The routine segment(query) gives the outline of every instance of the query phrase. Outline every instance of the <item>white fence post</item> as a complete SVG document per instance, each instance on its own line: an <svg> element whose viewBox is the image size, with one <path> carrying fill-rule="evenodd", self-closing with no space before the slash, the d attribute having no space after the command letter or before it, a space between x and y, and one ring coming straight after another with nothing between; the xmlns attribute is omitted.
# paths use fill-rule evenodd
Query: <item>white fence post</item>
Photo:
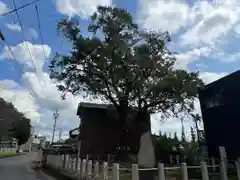
<svg viewBox="0 0 240 180"><path fill-rule="evenodd" d="M81 164L82 162L80 157L79 156L77 167L76 174L77 172L77 179L81 179L81 168L82 170Z"/></svg>
<svg viewBox="0 0 240 180"><path fill-rule="evenodd" d="M53 158L53 165L54 169L56 169L57 163L57 155L54 155Z"/></svg>
<svg viewBox="0 0 240 180"><path fill-rule="evenodd" d="M102 169L102 180L107 180L108 178L108 162L103 162Z"/></svg>
<svg viewBox="0 0 240 180"><path fill-rule="evenodd" d="M165 176L164 164L162 163L158 163L158 180L165 180L166 179Z"/></svg>
<svg viewBox="0 0 240 180"><path fill-rule="evenodd" d="M138 164L132 164L132 180L139 180L139 169Z"/></svg>
<svg viewBox="0 0 240 180"><path fill-rule="evenodd" d="M98 179L99 177L99 163L100 162L96 161L94 167L94 175L95 179Z"/></svg>
<svg viewBox="0 0 240 180"><path fill-rule="evenodd" d="M236 168L237 170L238 180L240 180L240 159L239 157L237 161L235 161Z"/></svg>
<svg viewBox="0 0 240 180"><path fill-rule="evenodd" d="M82 162L81 173L81 177L84 178L86 177L86 159L83 159Z"/></svg>
<svg viewBox="0 0 240 180"><path fill-rule="evenodd" d="M69 166L68 163L69 165L69 155L67 153L65 156L65 165L64 169L67 170Z"/></svg>
<svg viewBox="0 0 240 180"><path fill-rule="evenodd" d="M91 179L92 173L92 160L88 160L87 171L87 175L88 179Z"/></svg>
<svg viewBox="0 0 240 180"><path fill-rule="evenodd" d="M181 163L181 170L182 180L188 180L188 174L187 167L186 163Z"/></svg>
<svg viewBox="0 0 240 180"><path fill-rule="evenodd" d="M80 171L81 165L81 161L80 156L78 159L77 157L76 168L76 173L79 173Z"/></svg>
<svg viewBox="0 0 240 180"><path fill-rule="evenodd" d="M71 155L68 157L70 157L69 160L68 168L68 172L71 172L72 170L72 162L73 160Z"/></svg>
<svg viewBox="0 0 240 180"><path fill-rule="evenodd" d="M117 163L113 163L112 176L112 180L119 180L119 164Z"/></svg>
<svg viewBox="0 0 240 180"><path fill-rule="evenodd" d="M216 162L214 157L211 157L211 161L212 167L213 172L216 172Z"/></svg>
<svg viewBox="0 0 240 180"><path fill-rule="evenodd" d="M72 158L72 165L71 169L72 167L72 172L75 173L76 171L76 165L77 161L76 163L76 158Z"/></svg>
<svg viewBox="0 0 240 180"><path fill-rule="evenodd" d="M227 158L225 148L222 146L220 146L219 149L221 160L220 164L221 174L221 179L224 180L228 180L227 173Z"/></svg>
<svg viewBox="0 0 240 180"><path fill-rule="evenodd" d="M208 172L208 168L206 162L201 162L201 168L202 180L209 180Z"/></svg>
<svg viewBox="0 0 240 180"><path fill-rule="evenodd" d="M63 154L61 156L61 163L60 168L61 170L64 169L65 163L64 165L65 158Z"/></svg>
<svg viewBox="0 0 240 180"><path fill-rule="evenodd" d="M221 179L222 180L228 180L226 168L225 164L222 160L220 163Z"/></svg>
<svg viewBox="0 0 240 180"><path fill-rule="evenodd" d="M179 165L180 163L180 155L176 155L176 164Z"/></svg>

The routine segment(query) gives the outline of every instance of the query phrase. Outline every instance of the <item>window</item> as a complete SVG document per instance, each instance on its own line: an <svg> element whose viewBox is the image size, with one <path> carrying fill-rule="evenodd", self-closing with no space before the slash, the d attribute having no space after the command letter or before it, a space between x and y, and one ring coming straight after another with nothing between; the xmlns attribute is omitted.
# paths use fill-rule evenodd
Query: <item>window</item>
<svg viewBox="0 0 240 180"><path fill-rule="evenodd" d="M224 103L222 95L223 89L221 92L215 95L207 100L206 101L205 105L206 109L214 107L221 105L225 104Z"/></svg>

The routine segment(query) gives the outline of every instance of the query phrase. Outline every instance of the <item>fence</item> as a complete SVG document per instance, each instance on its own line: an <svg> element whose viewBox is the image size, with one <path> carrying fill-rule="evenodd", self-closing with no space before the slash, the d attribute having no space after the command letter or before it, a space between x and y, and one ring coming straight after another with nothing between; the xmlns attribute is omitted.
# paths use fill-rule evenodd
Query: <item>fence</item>
<svg viewBox="0 0 240 180"><path fill-rule="evenodd" d="M16 152L17 150L17 148L5 147L4 148L0 148L0 152Z"/></svg>
<svg viewBox="0 0 240 180"><path fill-rule="evenodd" d="M132 164L132 167L130 168L121 167L121 164L115 163L114 162L110 168L108 162L104 162L100 164L98 161L93 162L92 160L78 159L75 157L67 154L63 155L59 155L49 154L44 156L46 161L46 166L60 171L66 175L76 179L85 179L116 180L122 179L124 176L124 180L139 180L140 173L144 172L149 171L155 172L155 177L159 180L167 180L166 173L168 171L180 171L177 177L183 180L189 180L189 171L192 169L198 169L202 180L209 180L209 171L216 172L216 168L221 169L220 175L222 180L227 180L226 169L222 168L225 166L223 164L219 165L214 165L210 166L205 162L201 162L200 166L189 166L185 163L181 163L180 166L174 167L166 167L161 163L158 164L158 167L154 168L141 168L136 164ZM236 170L238 174L238 178L240 179L240 161L236 162Z"/></svg>

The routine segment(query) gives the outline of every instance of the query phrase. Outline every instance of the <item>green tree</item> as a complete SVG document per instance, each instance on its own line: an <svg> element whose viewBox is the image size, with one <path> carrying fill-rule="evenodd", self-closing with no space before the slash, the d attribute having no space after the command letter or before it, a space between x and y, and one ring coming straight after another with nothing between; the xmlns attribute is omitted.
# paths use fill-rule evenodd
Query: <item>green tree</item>
<svg viewBox="0 0 240 180"><path fill-rule="evenodd" d="M7 125L2 128L3 127L0 127L1 135L4 136L8 136L19 139L18 140L19 145L20 144L24 144L28 139L30 135L31 128L30 121L28 118L26 118L24 114L20 112L14 107L12 103L8 102L7 102L2 98L0 98L0 109L1 107L0 119L6 120L4 121L6 122L2 122L6 124Z"/></svg>
<svg viewBox="0 0 240 180"><path fill-rule="evenodd" d="M13 136L14 138L18 139L18 144L21 145L25 143L26 143L29 138L31 134L31 130L30 119L26 118L23 114L20 114L20 117L13 122L13 130L12 128Z"/></svg>
<svg viewBox="0 0 240 180"><path fill-rule="evenodd" d="M201 116L198 114L190 113L190 115L192 118L193 122L194 122L197 134L197 136L198 144L200 141L200 137L201 139L200 134L199 124L201 121Z"/></svg>
<svg viewBox="0 0 240 180"><path fill-rule="evenodd" d="M191 140L194 144L196 141L196 136L194 130L194 128L192 126L190 129L191 136Z"/></svg>
<svg viewBox="0 0 240 180"><path fill-rule="evenodd" d="M77 20L60 20L57 26L58 31L63 33L72 45L72 50L69 55L65 55L57 54L50 64L50 77L59 82L58 88L65 94L70 92L74 95L88 94L112 103L115 107L118 114L118 121L122 136L125 134L128 127L126 120L127 114L130 108L139 109L135 119L143 129L142 133L149 131L148 122L140 122L147 113L161 112L163 118L177 114L179 111L189 113L194 109L194 100L197 96L197 87L202 86L203 82L199 78L197 73L173 68L176 61L174 54L167 49L166 45L170 40L168 32L154 32L144 31L135 24L131 15L125 9L99 6L97 10L91 17L91 22L88 28L90 35L86 36L82 34Z"/></svg>

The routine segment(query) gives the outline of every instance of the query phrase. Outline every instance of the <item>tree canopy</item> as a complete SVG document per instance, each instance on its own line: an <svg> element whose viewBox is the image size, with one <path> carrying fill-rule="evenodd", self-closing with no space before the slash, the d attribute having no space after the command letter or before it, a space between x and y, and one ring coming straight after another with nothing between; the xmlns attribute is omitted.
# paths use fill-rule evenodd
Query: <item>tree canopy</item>
<svg viewBox="0 0 240 180"><path fill-rule="evenodd" d="M58 81L58 88L65 94L70 92L74 95L80 95L84 92L95 97L99 97L113 104L119 112L125 112L126 108L133 107L145 112L161 112L165 115L174 114L178 111L182 111L191 112L194 108L194 100L197 96L197 91L198 87L203 85L202 81L198 76L198 72L188 72L182 69L176 69L174 65L176 61L175 53L169 51L166 45L170 40L168 32L151 32L141 29L138 25L134 23L132 16L124 9L99 6L97 10L91 17L91 22L88 27L89 37L82 34L77 20L59 20L57 28L72 44L72 50L69 55L57 54L51 62L50 69L50 77Z"/></svg>
<svg viewBox="0 0 240 180"><path fill-rule="evenodd" d="M8 102L7 102L2 98L0 98L0 108L1 110L0 117L2 120L2 125L5 124L4 126L0 127L1 135L4 136L9 136L18 139L18 143L20 144L24 144L28 139L30 135L31 128L30 121L29 119L25 117L25 115L17 110L12 103Z"/></svg>

